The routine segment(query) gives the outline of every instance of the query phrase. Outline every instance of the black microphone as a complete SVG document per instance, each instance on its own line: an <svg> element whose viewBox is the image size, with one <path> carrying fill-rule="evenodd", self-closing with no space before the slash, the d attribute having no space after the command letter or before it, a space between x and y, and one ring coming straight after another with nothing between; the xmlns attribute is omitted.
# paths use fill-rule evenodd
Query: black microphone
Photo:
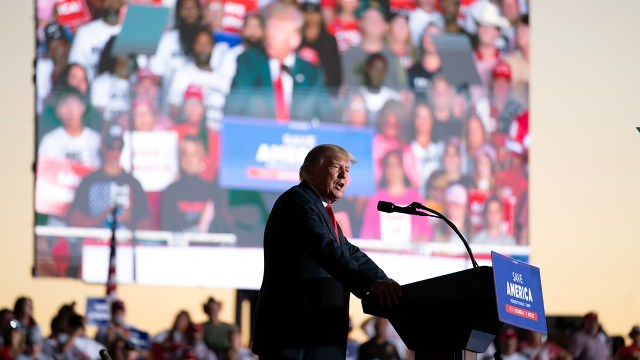
<svg viewBox="0 0 640 360"><path fill-rule="evenodd" d="M99 352L100 359L103 360L112 360L112 359L108 353L106 349L101 349Z"/></svg>
<svg viewBox="0 0 640 360"><path fill-rule="evenodd" d="M388 213L402 213L411 215L426 216L433 216L419 211L417 211L414 207L408 206L410 207L404 207L398 206L390 202L383 201L379 201L377 205L377 210Z"/></svg>

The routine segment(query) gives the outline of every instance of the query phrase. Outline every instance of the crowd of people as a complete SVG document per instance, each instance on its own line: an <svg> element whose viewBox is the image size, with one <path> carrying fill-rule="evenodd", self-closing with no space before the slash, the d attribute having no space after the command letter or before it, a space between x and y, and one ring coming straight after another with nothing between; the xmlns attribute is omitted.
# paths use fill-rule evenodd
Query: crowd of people
<svg viewBox="0 0 640 360"><path fill-rule="evenodd" d="M222 321L218 316L222 303L211 296L203 303L203 311L207 318L203 323L194 322L189 311L179 310L167 329L153 335L146 347L134 333L141 331L127 321L125 303L115 299L110 306L110 322L99 327L94 337L88 335L86 317L76 311L75 303L63 304L50 323L50 332L34 318L34 304L30 297L18 297L13 308L0 308L0 360L56 359L75 360L98 359L100 350L105 348L114 360L136 360L141 359L168 360L173 359L204 360L254 360L258 358L242 342L241 333L236 325ZM617 343L604 333L596 313L590 312L582 317L581 328L573 329L566 342L552 342L553 334L549 336L505 326L484 354L478 354L478 359L533 360L573 359L596 360L637 360L640 356L640 326L634 325L628 334L631 343L625 346L624 339ZM361 343L350 336L347 342L347 359L352 360L396 360L412 359L413 353L406 348L387 319L371 317L359 325L369 339ZM355 325L350 322L350 335Z"/></svg>
<svg viewBox="0 0 640 360"><path fill-rule="evenodd" d="M346 196L336 207L336 216L347 237L373 239L406 237L405 241L457 241L455 233L442 222L427 222L376 212L378 199L403 204L418 201L446 215L473 244L528 245L528 155L530 139L528 128L529 38L528 0L328 0L300 2L284 0L81 0L75 12L53 0L39 0L37 11L38 50L36 63L37 141L36 212L38 225L98 228L108 226L113 206L118 206L118 224L128 228L172 231L237 233L239 244L259 245L273 196L260 192L220 187L222 128L227 114L278 124L298 121L374 131L371 148L375 192L368 197ZM169 27L160 37L155 54L123 54L118 48L118 38L128 7L136 5L165 6L170 9ZM37 238L38 273L51 276L78 276L79 239L41 236ZM456 64L442 62L439 49L452 39L465 43L479 80L454 84L443 71ZM52 255L69 259L67 265L45 260Z"/></svg>

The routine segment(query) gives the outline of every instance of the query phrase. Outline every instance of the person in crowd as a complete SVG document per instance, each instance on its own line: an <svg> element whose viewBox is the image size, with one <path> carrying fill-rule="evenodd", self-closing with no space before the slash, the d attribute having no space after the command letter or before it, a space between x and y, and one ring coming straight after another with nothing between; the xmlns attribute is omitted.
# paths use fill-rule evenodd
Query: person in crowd
<svg viewBox="0 0 640 360"><path fill-rule="evenodd" d="M416 58L416 48L412 40L408 22L409 22L409 17L403 12L397 12L392 14L389 23L389 32L387 36L387 45L398 60L403 69L408 70L413 65Z"/></svg>
<svg viewBox="0 0 640 360"><path fill-rule="evenodd" d="M83 316L76 314L71 314L68 319L67 332L60 337L58 346L56 352L53 356L55 358L61 358L77 360L95 358L99 358L99 352L104 346L104 345L86 336L85 318ZM109 345L105 348L109 349Z"/></svg>
<svg viewBox="0 0 640 360"><path fill-rule="evenodd" d="M470 231L470 221L468 211L468 193L466 188L462 185L458 183L448 185L444 195L444 210L443 215L449 219L458 229L466 240ZM437 225L434 238L436 242L455 243L460 241L458 236L445 222L441 221Z"/></svg>
<svg viewBox="0 0 640 360"><path fill-rule="evenodd" d="M161 217L161 227L166 230L173 231L206 232L211 230L215 219L220 217L220 193L216 191L215 185L202 179L200 175L206 152L201 140L197 137L191 136L185 136L180 142L180 178L165 189L162 196Z"/></svg>
<svg viewBox="0 0 640 360"><path fill-rule="evenodd" d="M302 9L304 17L303 36L301 44L297 54L309 62L322 68L325 76L325 84L332 93L337 93L342 82L342 78L340 60L340 55L335 37L327 32L322 16L320 6L317 4L309 2L302 3Z"/></svg>
<svg viewBox="0 0 640 360"><path fill-rule="evenodd" d="M365 98L360 92L353 92L348 96L346 96L347 101L346 101L342 111L342 123L346 124L352 127L362 127L369 126L371 124Z"/></svg>
<svg viewBox="0 0 640 360"><path fill-rule="evenodd" d="M568 351L553 342L548 340L546 335L533 331L527 331L527 338L519 343L519 352L527 358L531 360L572 360L571 356Z"/></svg>
<svg viewBox="0 0 640 360"><path fill-rule="evenodd" d="M389 87L384 85L384 80L385 76L388 71L388 63L384 56L378 53L368 56L364 65L364 85L359 87L359 91L364 98L369 114L375 116L389 100L401 101L400 94L396 91Z"/></svg>
<svg viewBox="0 0 640 360"><path fill-rule="evenodd" d="M204 180L208 182L214 182L217 177L218 171L220 139L219 132L213 130L207 126L205 114L204 94L201 88L195 85L191 85L185 90L180 118L180 122L176 125L174 129L178 134L179 140L183 140L186 136L196 137L200 140L204 147L205 153L199 166L199 176Z"/></svg>
<svg viewBox="0 0 640 360"><path fill-rule="evenodd" d="M325 120L327 112L332 110L327 106L324 76L321 69L296 55L296 51L301 43L304 20L303 14L294 5L282 3L273 3L266 10L266 25L264 49L251 48L240 55L237 60L238 67L225 108L225 114L249 116L267 118L283 123L293 120ZM248 102L253 106L245 106Z"/></svg>
<svg viewBox="0 0 640 360"><path fill-rule="evenodd" d="M523 143L509 136L505 142L505 147L504 158L501 167L495 176L495 183L497 190L501 196L514 196L517 200L521 198L528 188L528 179L526 170L527 150ZM522 138L528 138L526 136Z"/></svg>
<svg viewBox="0 0 640 360"><path fill-rule="evenodd" d="M510 27L509 21L501 15L498 6L486 0L472 15L477 25L477 44L475 51L474 61L482 83L481 85L472 85L470 88L472 97L474 101L487 96L489 88L491 72L502 56L497 44L501 36L501 31L507 31Z"/></svg>
<svg viewBox="0 0 640 360"><path fill-rule="evenodd" d="M495 149L489 144L486 143L482 145L475 151L473 164L472 179L474 185L473 189L486 193L493 191L495 188L494 179L496 171L496 165L497 157Z"/></svg>
<svg viewBox="0 0 640 360"><path fill-rule="evenodd" d="M529 105L529 86L530 70L529 66L530 52L529 19L528 15L523 15L516 28L516 50L504 56L504 60L508 63L512 71L513 96L517 101L525 106Z"/></svg>
<svg viewBox="0 0 640 360"><path fill-rule="evenodd" d="M203 336L204 342L209 349L214 352L217 356L221 357L231 346L229 334L233 330L234 326L228 323L224 322L218 317L222 306L221 302L210 296L203 305L203 309L209 320L203 324Z"/></svg>
<svg viewBox="0 0 640 360"><path fill-rule="evenodd" d="M94 130L85 126L84 117L87 107L84 96L72 87L56 94L57 100L55 110L55 114L61 125L44 135L38 146L38 160L55 160L83 166L93 169L100 166L99 148L101 139L99 134Z"/></svg>
<svg viewBox="0 0 640 360"><path fill-rule="evenodd" d="M495 66L492 71L492 79L488 98L479 99L476 104L476 108L479 113L488 132L491 133L498 131L504 133L508 133L512 120L525 110L522 104L515 99L512 94L512 75L511 68L507 62L500 60Z"/></svg>
<svg viewBox="0 0 640 360"><path fill-rule="evenodd" d="M413 125L410 129L413 135L410 144L403 149L403 157L408 177L415 188L419 189L421 196L426 198L427 182L433 172L437 170L441 167L441 161L444 151L444 143L433 141L433 129L434 121L432 112L430 106L425 101L417 101L413 109L412 124Z"/></svg>
<svg viewBox="0 0 640 360"><path fill-rule="evenodd" d="M342 62L342 69L344 90L348 91L364 83L364 64L371 54L380 54L386 59L388 66L388 70L384 79L384 84L389 87L395 90L404 90L407 86L407 80L406 71L400 64L399 60L387 45L385 41L389 27L384 15L378 8L369 8L364 11L361 21L362 40L360 45L352 47L343 53Z"/></svg>
<svg viewBox="0 0 640 360"><path fill-rule="evenodd" d="M568 350L574 360L594 360L607 359L611 356L608 344L608 338L601 330L598 319L598 315L594 312L589 312L583 316L581 328L572 334L568 346Z"/></svg>
<svg viewBox="0 0 640 360"><path fill-rule="evenodd" d="M314 147L307 155L300 169L301 183L288 190L277 199L266 224L264 244L265 262L264 276L258 299L254 319L253 350L262 360L292 358L345 359L348 327L349 291L360 298L367 292L377 297L383 306L392 306L398 303L401 292L399 284L391 279L368 257L343 236L330 205L342 198L349 181L350 166L356 160L348 151L336 145L325 144Z"/></svg>
<svg viewBox="0 0 640 360"><path fill-rule="evenodd" d="M515 328L508 327L500 331L497 342L498 346L498 353L500 354L500 358L504 360L527 360L528 358L522 354L517 351L518 345L518 336Z"/></svg>
<svg viewBox="0 0 640 360"><path fill-rule="evenodd" d="M143 357L140 347L132 341L119 337L112 343L112 346L107 350L113 360L138 360Z"/></svg>
<svg viewBox="0 0 640 360"><path fill-rule="evenodd" d="M382 175L382 165L381 167L382 158L391 150L402 149L406 143L406 132L405 115L402 107L399 102L390 101L385 104L383 108L378 114L378 119L376 122L377 128L377 132L373 139L372 147L373 155L374 178L377 184Z"/></svg>
<svg viewBox="0 0 640 360"><path fill-rule="evenodd" d="M375 335L370 339L361 345L359 349L359 360L401 360L395 345L387 340L385 336L387 327L389 326L389 321L384 318L375 318Z"/></svg>
<svg viewBox="0 0 640 360"><path fill-rule="evenodd" d="M417 47L420 41L420 37L423 33L425 29L429 24L433 23L441 29L443 28L445 24L444 19L441 13L437 8L437 0L418 0L418 6L409 14L409 27L411 31L413 42Z"/></svg>
<svg viewBox="0 0 640 360"><path fill-rule="evenodd" d="M161 79L147 68L139 68L136 72L132 88L132 99L145 99L151 102L154 109L159 110L163 109L163 100L161 94Z"/></svg>
<svg viewBox="0 0 640 360"><path fill-rule="evenodd" d="M441 4L444 23L443 31L448 34L458 34L465 35L471 39L472 37L460 24L460 14L461 0L442 0Z"/></svg>
<svg viewBox="0 0 640 360"><path fill-rule="evenodd" d="M240 331L237 327L233 327L229 333L229 340L231 347L226 351L224 355L219 357L219 360L254 360L258 358L253 354L249 348L242 346L242 340Z"/></svg>
<svg viewBox="0 0 640 360"><path fill-rule="evenodd" d="M440 57L434 43L433 38L441 33L441 29L434 23L430 23L426 27L422 35L419 45L419 58L408 71L409 84L411 89L416 93L416 97L423 100L428 100L429 91L433 83L434 77L440 72L442 67Z"/></svg>
<svg viewBox="0 0 640 360"><path fill-rule="evenodd" d="M445 146L442 160L443 168L449 184L459 183L467 189L474 187L473 181L470 176L467 175L462 172L462 153L461 144L459 138L455 137L451 137Z"/></svg>
<svg viewBox="0 0 640 360"><path fill-rule="evenodd" d="M497 196L492 195L485 201L482 214L484 228L471 239L470 243L475 244L511 245L516 245L516 241L514 237L505 232L505 217L504 206L501 200Z"/></svg>
<svg viewBox="0 0 640 360"><path fill-rule="evenodd" d="M129 339L131 334L131 326L126 321L126 311L124 302L120 300L113 300L110 306L110 320L107 326L100 327L95 336L96 341L104 345L105 347L110 348L114 341L119 338Z"/></svg>
<svg viewBox="0 0 640 360"><path fill-rule="evenodd" d="M108 225L113 207L118 206L118 214L117 221L119 225L129 228L142 229L150 229L150 212L146 196L139 181L125 171L120 164L120 160L124 144L123 137L123 129L118 125L110 125L103 136L100 151L102 158L102 166L92 173L83 178L77 189L72 203L67 212L68 221L71 226L90 227L104 227Z"/></svg>
<svg viewBox="0 0 640 360"><path fill-rule="evenodd" d="M468 119L464 122L463 135L463 160L462 169L465 174L471 173L474 167L475 155L479 148L483 145L488 142L488 136L483 122L475 113L471 113L467 118Z"/></svg>
<svg viewBox="0 0 640 360"><path fill-rule="evenodd" d="M187 332L192 322L189 313L184 310L178 312L170 329L163 331L154 337L152 341L151 352L154 359L173 359L175 356L178 349L185 346L187 336Z"/></svg>
<svg viewBox="0 0 640 360"><path fill-rule="evenodd" d="M133 100L131 104L130 114L127 116L122 116L119 120L119 122L124 129L138 132L142 132L172 129L174 126L171 120L167 117L163 115L155 108L152 100L145 97L140 97Z"/></svg>
<svg viewBox="0 0 640 360"><path fill-rule="evenodd" d="M263 16L258 12L250 12L245 16L241 30L241 34L242 42L239 44L227 50L221 60L220 68L223 75L227 77L226 81L230 84L235 76L237 68L237 59L240 54L249 49L254 48L260 48L263 44L265 29L265 22Z"/></svg>
<svg viewBox="0 0 640 360"><path fill-rule="evenodd" d="M380 200L388 201L401 206L408 205L413 202L425 203L420 194L412 187L403 167L402 151L398 149L387 152L382 159L382 177L379 183L377 192L369 198L367 206L365 210L360 237L368 239L380 239L383 235L382 230L384 215L378 212L377 205ZM409 226L411 230L407 233L410 238L404 240L415 241L426 241L431 240L432 236L431 226L429 222L420 217L415 216L410 218Z"/></svg>
<svg viewBox="0 0 640 360"><path fill-rule="evenodd" d="M36 77L36 110L38 114L41 114L44 107L44 103L46 99L50 94L52 88L66 68L68 64L68 58L71 42L68 35L60 24L54 22L47 25L44 29L46 40L46 51L45 56L36 58Z"/></svg>
<svg viewBox="0 0 640 360"><path fill-rule="evenodd" d="M123 12L122 10L125 0L104 0L101 7L102 17L92 21L79 27L75 35L69 54L69 63L79 63L87 72L87 77L91 83L96 76L97 67L103 48L110 38L120 33Z"/></svg>
<svg viewBox="0 0 640 360"><path fill-rule="evenodd" d="M0 351L0 359L5 360L12 360L16 358L23 353L24 349L25 336L24 332L20 330L17 321L13 320L9 322L7 327L3 329L3 335L4 343Z"/></svg>
<svg viewBox="0 0 640 360"><path fill-rule="evenodd" d="M125 114L130 110L131 85L130 79L136 66L134 57L122 55L117 55L113 53L116 37L112 36L105 44L100 57L97 70L97 76L93 81L91 85L91 103L102 115L104 119L108 121L115 120L120 116Z"/></svg>
<svg viewBox="0 0 640 360"><path fill-rule="evenodd" d="M176 71L189 63L193 52L193 45L196 35L202 28L203 11L200 0L177 0L175 3L175 11L174 28L164 33L160 39L155 55L150 58L149 65L149 70L161 78L164 84L171 84L172 76Z"/></svg>
<svg viewBox="0 0 640 360"><path fill-rule="evenodd" d="M520 0L501 0L499 3L501 12L504 16L509 22L510 26L503 34L506 39L505 51L510 52L514 50L516 46L516 37L517 27L521 20L521 16L526 12L522 12L520 6Z"/></svg>
<svg viewBox="0 0 640 360"><path fill-rule="evenodd" d="M170 114L172 118L177 118L183 103L185 93L189 86L194 85L199 86L203 92L203 96L206 112L206 124L212 129L218 131L221 127L222 113L225 103L226 96L229 90L229 85L225 80L226 78L220 73L220 69L214 68L210 65L210 59L215 43L212 35L206 28L201 28L195 35L192 47L192 54L190 62L175 72L169 89L168 100L170 108Z"/></svg>
<svg viewBox="0 0 640 360"><path fill-rule="evenodd" d="M4 336L4 330L9 326L11 321L15 321L15 318L12 311L10 309L6 308L2 308L1 310L0 308L0 349L4 344L5 343Z"/></svg>
<svg viewBox="0 0 640 360"><path fill-rule="evenodd" d="M635 360L640 359L640 326L634 325L628 334L628 335L631 340L631 344L623 347L618 350L614 358L617 360Z"/></svg>
<svg viewBox="0 0 640 360"><path fill-rule="evenodd" d="M445 207L445 194L448 184L446 175L443 169L439 169L434 171L428 179L426 185L425 195L426 201L426 206L443 214ZM436 223L440 220L433 218L431 223Z"/></svg>
<svg viewBox="0 0 640 360"><path fill-rule="evenodd" d="M463 124L461 119L455 117L453 110L454 89L448 81L441 75L437 75L433 80L429 94L429 100L432 108L435 121L434 122L433 137L435 141L441 141L446 142L451 137L461 137Z"/></svg>
<svg viewBox="0 0 640 360"><path fill-rule="evenodd" d="M186 334L186 347L179 349L177 358L182 359L209 360L218 360L218 357L215 352L208 348L203 338L203 329L202 325L194 324L191 323Z"/></svg>
<svg viewBox="0 0 640 360"><path fill-rule="evenodd" d="M28 297L18 297L15 303L13 311L18 327L24 334L25 343L29 344L30 339L42 339L42 332L38 324L33 317L33 301Z"/></svg>
<svg viewBox="0 0 640 360"><path fill-rule="evenodd" d="M337 3L338 10L334 20L327 24L327 29L328 33L335 36L339 50L342 54L349 49L360 45L362 38L360 31L360 26L357 12L360 5L360 0L338 0Z"/></svg>

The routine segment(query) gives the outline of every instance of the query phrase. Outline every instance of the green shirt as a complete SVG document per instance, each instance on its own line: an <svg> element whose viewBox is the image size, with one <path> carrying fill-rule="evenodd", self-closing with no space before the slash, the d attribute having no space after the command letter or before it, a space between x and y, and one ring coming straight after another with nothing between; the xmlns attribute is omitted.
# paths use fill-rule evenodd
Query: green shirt
<svg viewBox="0 0 640 360"><path fill-rule="evenodd" d="M229 339L229 335L231 330L233 329L233 325L226 323L215 324L209 323L205 323L203 325L204 335L203 333L204 341L208 348L215 352L218 355L225 351L231 347Z"/></svg>

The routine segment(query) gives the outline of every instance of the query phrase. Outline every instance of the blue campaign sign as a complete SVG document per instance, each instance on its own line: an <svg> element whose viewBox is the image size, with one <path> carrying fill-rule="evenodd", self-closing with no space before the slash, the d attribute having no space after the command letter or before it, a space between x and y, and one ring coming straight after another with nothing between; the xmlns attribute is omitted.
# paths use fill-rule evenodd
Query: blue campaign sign
<svg viewBox="0 0 640 360"><path fill-rule="evenodd" d="M87 298L86 309L86 314L87 324L100 327L107 326L110 320L110 308L106 298Z"/></svg>
<svg viewBox="0 0 640 360"><path fill-rule="evenodd" d="M540 273L540 269L530 265L494 252L491 253L499 319L503 322L522 328L546 334L547 329Z"/></svg>
<svg viewBox="0 0 640 360"><path fill-rule="evenodd" d="M356 157L358 163L351 167L349 185L347 195L364 196L371 195L375 190L372 154L373 128L355 128L344 125L332 124L316 124L291 121L284 125L271 120L226 116L223 120L221 140L220 185L224 188L233 189L281 192L299 183L299 169L308 151L317 145L327 143L342 146Z"/></svg>

